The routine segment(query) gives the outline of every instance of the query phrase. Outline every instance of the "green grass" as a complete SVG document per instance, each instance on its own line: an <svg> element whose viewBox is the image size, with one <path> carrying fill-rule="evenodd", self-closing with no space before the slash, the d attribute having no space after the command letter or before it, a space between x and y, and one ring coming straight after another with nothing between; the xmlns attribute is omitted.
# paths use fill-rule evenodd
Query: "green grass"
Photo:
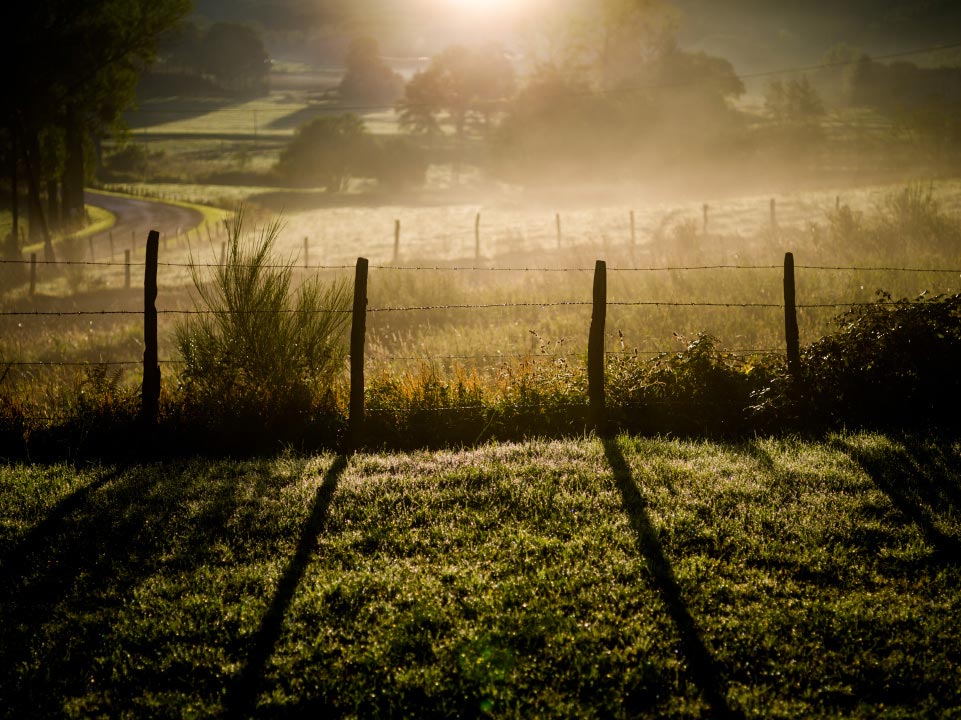
<svg viewBox="0 0 961 720"><path fill-rule="evenodd" d="M959 569L961 443L946 439L841 433L822 442L765 438L734 444L627 438L485 446L471 451L300 458L290 455L255 462L191 461L129 466L7 466L0 469L0 548L3 573L0 685L6 717L703 717L738 711L750 717L951 717L961 703L961 573Z"/></svg>

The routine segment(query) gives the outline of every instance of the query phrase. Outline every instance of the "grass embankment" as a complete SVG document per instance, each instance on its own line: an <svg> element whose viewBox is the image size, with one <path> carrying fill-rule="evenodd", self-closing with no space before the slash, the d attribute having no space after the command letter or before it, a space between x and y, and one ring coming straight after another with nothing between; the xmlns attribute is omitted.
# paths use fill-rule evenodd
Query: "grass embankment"
<svg viewBox="0 0 961 720"><path fill-rule="evenodd" d="M105 232L114 226L116 222L116 216L105 209L90 205L86 205L85 209L87 217L87 223L82 229L75 232L61 233L53 233L52 240L55 246L66 239L82 239ZM7 210L0 210L0 237L7 237L12 229L12 213ZM43 241L23 246L22 253L27 257L34 252L41 253L43 248ZM24 234L28 232L29 224L25 217L21 219Z"/></svg>
<svg viewBox="0 0 961 720"><path fill-rule="evenodd" d="M844 433L817 443L790 439L724 444L625 438L489 446L470 451L212 463L200 461L130 467L8 466L0 470L3 623L0 633L0 694L6 717L70 716L241 717L540 717L721 716L729 712L755 717L838 716L889 717L949 715L961 705L960 442Z"/></svg>

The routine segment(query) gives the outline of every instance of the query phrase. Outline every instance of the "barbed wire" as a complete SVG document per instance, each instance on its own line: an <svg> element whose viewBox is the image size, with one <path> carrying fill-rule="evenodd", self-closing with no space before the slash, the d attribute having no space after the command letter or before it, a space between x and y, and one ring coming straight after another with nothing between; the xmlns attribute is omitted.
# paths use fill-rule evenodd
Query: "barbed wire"
<svg viewBox="0 0 961 720"><path fill-rule="evenodd" d="M594 267L495 267L473 266L419 266L369 265L370 269L393 271L426 272L555 273L594 273ZM718 264L691 266L607 267L608 272L666 272L732 270L744 271L767 270L783 270L783 265L773 264L761 265ZM961 269L878 266L843 266L795 265L796 269L824 271L880 272L930 273L935 274L961 274ZM133 261L129 263L117 261L19 260L0 260L0 265L75 266L108 267L120 268L133 267L141 268L146 266L145 262ZM232 264L231 267L246 269L258 268L273 269L342 271L355 269L355 265L291 264ZM158 262L156 266L186 269L215 269L224 267L223 263L192 263Z"/></svg>
<svg viewBox="0 0 961 720"><path fill-rule="evenodd" d="M544 302L491 303L487 304L463 304L375 307L366 309L366 313L384 313L457 310L565 307L587 307L595 305L590 301L549 301ZM611 307L672 307L695 308L761 309L784 309L784 305L779 303L687 302L658 301L610 301L605 304ZM292 309L272 310L157 310L157 315L181 315L186 316L209 315L297 315L326 313L352 315L354 310L323 308L315 310ZM0 317L76 317L99 316L143 316L143 310L87 310L65 311L37 311L17 310L13 311L0 311ZM875 301L871 302L846 302L796 303L796 309L822 309L891 306L898 305L897 301Z"/></svg>

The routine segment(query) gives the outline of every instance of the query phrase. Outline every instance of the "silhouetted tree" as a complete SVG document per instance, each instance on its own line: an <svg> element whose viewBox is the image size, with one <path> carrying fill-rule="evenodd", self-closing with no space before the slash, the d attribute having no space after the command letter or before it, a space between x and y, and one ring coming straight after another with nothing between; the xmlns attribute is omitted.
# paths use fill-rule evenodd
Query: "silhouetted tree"
<svg viewBox="0 0 961 720"><path fill-rule="evenodd" d="M451 46L433 58L427 69L415 75L407 85L404 99L398 104L402 127L419 133L436 134L440 132L440 117L446 117L453 126L456 137L463 140L472 127L486 133L490 127L491 119L511 96L515 88L515 75L513 66L503 50L496 46L488 46L478 49L472 49L461 46Z"/></svg>
<svg viewBox="0 0 961 720"><path fill-rule="evenodd" d="M319 117L298 129L294 138L282 154L277 169L291 181L300 185L322 185L331 193L341 192L347 189L350 179L363 173L368 166L372 143L361 118L353 114L334 115Z"/></svg>
<svg viewBox="0 0 961 720"><path fill-rule="evenodd" d="M233 23L217 23L209 28L202 38L199 56L203 71L213 76L221 86L228 90L244 94L266 94L269 83L270 62L268 54L258 33L250 27Z"/></svg>
<svg viewBox="0 0 961 720"><path fill-rule="evenodd" d="M7 96L12 99L0 113L23 162L27 184L29 205L41 228L48 258L54 254L41 198L44 175L44 155L40 139L44 132L62 133L64 154L60 170L64 214L77 218L83 213L83 189L86 178L85 153L90 136L119 121L121 112L132 103L138 74L155 54L158 36L181 19L190 8L190 0L88 0L80 3L69 0L47 0L35 3L4 3L0 12L0 24L17 32L8 33L0 49L2 66L16 69L8 75Z"/></svg>
<svg viewBox="0 0 961 720"><path fill-rule="evenodd" d="M388 67L381 56L379 45L375 39L370 37L360 37L352 40L349 46L346 61L346 73L338 88L340 94L343 99L349 101L380 103L393 103L403 95L403 78Z"/></svg>

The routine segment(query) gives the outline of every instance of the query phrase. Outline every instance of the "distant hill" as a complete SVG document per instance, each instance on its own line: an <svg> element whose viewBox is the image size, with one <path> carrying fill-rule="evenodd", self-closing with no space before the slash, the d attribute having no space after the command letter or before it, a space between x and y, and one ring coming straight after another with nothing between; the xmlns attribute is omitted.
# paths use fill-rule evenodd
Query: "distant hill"
<svg viewBox="0 0 961 720"><path fill-rule="evenodd" d="M818 60L825 51L842 42L874 53L898 51L961 41L961 2L954 0L754 0L674 0L673 4L681 11L681 41L683 45L704 50L730 58L742 71L762 69L787 62L809 62Z"/></svg>

